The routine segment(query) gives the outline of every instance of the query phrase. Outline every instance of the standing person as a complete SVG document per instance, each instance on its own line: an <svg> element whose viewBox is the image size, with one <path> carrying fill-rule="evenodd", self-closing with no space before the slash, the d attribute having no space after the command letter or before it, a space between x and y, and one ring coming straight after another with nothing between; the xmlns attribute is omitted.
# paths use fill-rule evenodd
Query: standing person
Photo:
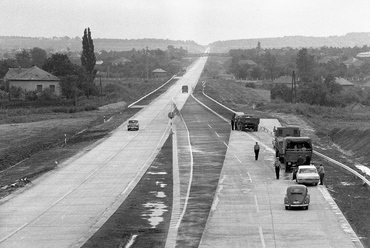
<svg viewBox="0 0 370 248"><path fill-rule="evenodd" d="M254 146L255 160L258 160L258 158L260 147L257 141L256 144Z"/></svg>
<svg viewBox="0 0 370 248"><path fill-rule="evenodd" d="M318 173L320 177L320 185L323 185L324 178L325 174L325 172L324 168L322 164L320 164L318 169Z"/></svg>
<svg viewBox="0 0 370 248"><path fill-rule="evenodd" d="M297 160L297 167L304 164L304 160L300 154Z"/></svg>
<svg viewBox="0 0 370 248"><path fill-rule="evenodd" d="M279 158L276 158L275 160L275 164L274 168L275 166L276 179L279 179L280 169L280 163Z"/></svg>
<svg viewBox="0 0 370 248"><path fill-rule="evenodd" d="M234 113L231 119L231 127L233 131L235 128L235 115L236 117L235 113Z"/></svg>

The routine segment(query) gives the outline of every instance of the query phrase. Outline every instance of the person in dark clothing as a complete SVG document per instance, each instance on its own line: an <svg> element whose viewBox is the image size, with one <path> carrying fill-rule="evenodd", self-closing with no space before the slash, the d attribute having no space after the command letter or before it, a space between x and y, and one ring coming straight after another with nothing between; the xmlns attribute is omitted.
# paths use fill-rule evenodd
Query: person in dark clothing
<svg viewBox="0 0 370 248"><path fill-rule="evenodd" d="M280 162L278 158L276 158L275 160L275 164L274 168L275 166L276 179L279 179L280 169Z"/></svg>
<svg viewBox="0 0 370 248"><path fill-rule="evenodd" d="M304 161L301 155L300 154L297 160L297 166L303 165L304 163Z"/></svg>
<svg viewBox="0 0 370 248"><path fill-rule="evenodd" d="M236 117L235 113L234 113L231 119L231 129L233 130L237 129L235 127L236 122L235 124L235 115Z"/></svg>
<svg viewBox="0 0 370 248"><path fill-rule="evenodd" d="M255 160L258 160L259 152L260 148L258 142L256 142L256 144L254 146Z"/></svg>
<svg viewBox="0 0 370 248"><path fill-rule="evenodd" d="M322 164L320 164L318 169L318 173L320 177L320 185L323 185L324 180L325 172L324 168Z"/></svg>
<svg viewBox="0 0 370 248"><path fill-rule="evenodd" d="M310 165L311 158L307 155L306 154L305 163L304 161L303 165Z"/></svg>

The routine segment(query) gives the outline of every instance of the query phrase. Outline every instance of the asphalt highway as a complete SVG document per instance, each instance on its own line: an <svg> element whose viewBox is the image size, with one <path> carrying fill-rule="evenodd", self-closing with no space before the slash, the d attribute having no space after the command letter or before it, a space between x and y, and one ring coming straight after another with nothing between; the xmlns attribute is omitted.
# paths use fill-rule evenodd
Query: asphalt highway
<svg viewBox="0 0 370 248"><path fill-rule="evenodd" d="M102 140L89 150L83 152L59 165L58 169L46 174L35 181L24 191L1 200L0 205L0 247L79 247L87 241L94 233L114 212L130 193L147 169L160 149L170 132L170 125L168 113L173 110L174 99L180 108L185 102L189 94L181 94L181 88L184 83L192 87L197 82L205 64L206 58L200 58L189 70L187 74L165 93L149 105L136 114L134 118L139 120L140 128L139 132L127 132L126 122L114 131L109 137Z"/></svg>

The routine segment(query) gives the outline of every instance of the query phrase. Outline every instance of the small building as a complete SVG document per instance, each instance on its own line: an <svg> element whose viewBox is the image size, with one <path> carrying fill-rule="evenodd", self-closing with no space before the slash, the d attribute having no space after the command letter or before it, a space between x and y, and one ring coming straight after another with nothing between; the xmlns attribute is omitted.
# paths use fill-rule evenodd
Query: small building
<svg viewBox="0 0 370 248"><path fill-rule="evenodd" d="M336 77L335 80L336 83L340 84L343 88L344 89L346 89L354 87L354 84L351 82L345 79L340 77Z"/></svg>
<svg viewBox="0 0 370 248"><path fill-rule="evenodd" d="M41 92L45 89L50 89L56 95L61 95L61 91L59 83L60 82L59 78L41 69L36 66L29 68L10 68L2 80L9 82L9 86L19 87L26 91L37 91Z"/></svg>
<svg viewBox="0 0 370 248"><path fill-rule="evenodd" d="M359 67L365 63L365 62L362 61L356 58L352 57L342 62L348 67L352 66Z"/></svg>
<svg viewBox="0 0 370 248"><path fill-rule="evenodd" d="M357 58L370 58L370 51L368 52L362 52L356 55Z"/></svg>
<svg viewBox="0 0 370 248"><path fill-rule="evenodd" d="M164 70L159 68L152 71L152 77L157 78L161 77L165 77L167 76L167 72Z"/></svg>

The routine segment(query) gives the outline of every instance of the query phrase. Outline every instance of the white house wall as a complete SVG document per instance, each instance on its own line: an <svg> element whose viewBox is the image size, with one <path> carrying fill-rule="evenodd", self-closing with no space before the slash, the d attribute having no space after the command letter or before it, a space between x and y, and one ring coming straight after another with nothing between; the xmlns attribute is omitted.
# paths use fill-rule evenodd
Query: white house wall
<svg viewBox="0 0 370 248"><path fill-rule="evenodd" d="M56 95L60 95L61 93L59 82L60 81L19 81L13 80L11 81L10 82L10 86L19 87L27 91L33 91L37 90L37 85L42 85L42 90L44 90L50 88L50 85L55 85L55 93Z"/></svg>

